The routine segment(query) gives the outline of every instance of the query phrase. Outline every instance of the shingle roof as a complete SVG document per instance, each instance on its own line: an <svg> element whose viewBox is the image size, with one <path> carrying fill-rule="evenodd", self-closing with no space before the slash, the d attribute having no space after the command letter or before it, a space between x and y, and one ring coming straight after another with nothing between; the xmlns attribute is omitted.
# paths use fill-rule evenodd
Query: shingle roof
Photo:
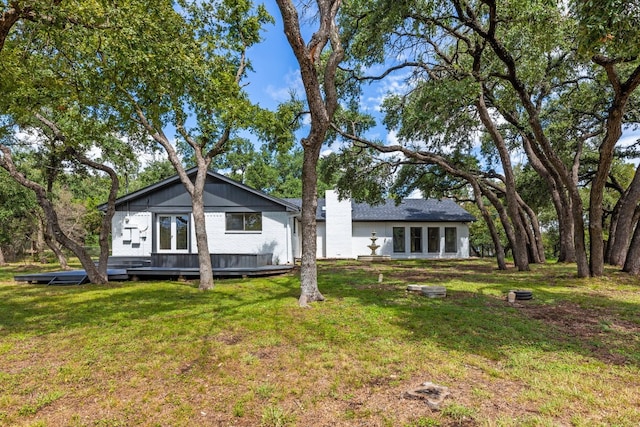
<svg viewBox="0 0 640 427"><path fill-rule="evenodd" d="M394 200L389 199L380 205L370 205L366 203L357 203L352 201L352 220L360 222L367 221L406 221L429 222L467 222L474 221L477 219L461 207L451 199L404 199L397 207ZM324 221L326 216L324 211L325 199L318 199L318 206L316 217L318 221ZM297 206L301 206L301 199L284 199Z"/></svg>

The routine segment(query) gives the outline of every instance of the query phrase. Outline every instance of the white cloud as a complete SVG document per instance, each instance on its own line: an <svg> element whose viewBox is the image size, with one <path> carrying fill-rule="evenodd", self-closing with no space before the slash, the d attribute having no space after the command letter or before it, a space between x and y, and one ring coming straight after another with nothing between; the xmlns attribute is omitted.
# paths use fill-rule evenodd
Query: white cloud
<svg viewBox="0 0 640 427"><path fill-rule="evenodd" d="M386 140L387 144L390 145L399 145L400 143L398 138L397 133L395 130L391 130L387 133Z"/></svg>
<svg viewBox="0 0 640 427"><path fill-rule="evenodd" d="M328 147L328 148L325 149L321 151L320 156L321 157L323 158L328 156L334 153L334 151L333 149Z"/></svg>
<svg viewBox="0 0 640 427"><path fill-rule="evenodd" d="M371 111L380 112L384 101L389 95L402 94L406 93L411 88L411 72L407 71L399 70L388 75L382 80L373 81L364 87L364 91L361 103L361 108L365 111ZM386 66L377 65L361 70L362 76L378 76L382 74L386 71Z"/></svg>
<svg viewBox="0 0 640 427"><path fill-rule="evenodd" d="M304 86L298 69L290 70L284 77L285 85L280 87L270 84L266 85L265 91L271 99L277 102L287 102L291 97L292 92L299 97L304 97Z"/></svg>

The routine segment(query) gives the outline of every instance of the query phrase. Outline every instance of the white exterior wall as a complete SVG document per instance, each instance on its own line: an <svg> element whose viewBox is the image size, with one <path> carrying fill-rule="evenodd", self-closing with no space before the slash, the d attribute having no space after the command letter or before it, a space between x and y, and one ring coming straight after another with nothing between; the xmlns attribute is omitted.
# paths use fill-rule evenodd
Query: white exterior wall
<svg viewBox="0 0 640 427"><path fill-rule="evenodd" d="M246 254L273 253L273 264L282 264L293 263L292 218L287 212L262 212L262 232L243 232L239 231L227 232L225 222L225 213L221 212L205 213L209 249L211 253ZM192 226L191 230L192 246L192 252L197 253L194 228Z"/></svg>
<svg viewBox="0 0 640 427"><path fill-rule="evenodd" d="M326 240L326 227L324 222L317 222L317 239L316 258L326 258L326 248L325 244Z"/></svg>
<svg viewBox="0 0 640 427"><path fill-rule="evenodd" d="M225 214L221 212L205 213L209 249L211 253L235 253L242 254L273 253L273 263L285 264L293 262L292 216L285 212L262 212L262 232L225 232ZM153 249L153 238L152 234L154 229L152 222L156 217L150 212L138 212L134 213L116 212L112 221L112 256L150 256ZM191 253L197 253L197 248L192 216L190 226L190 241Z"/></svg>
<svg viewBox="0 0 640 427"><path fill-rule="evenodd" d="M466 223L429 223L419 222L415 223L409 222L355 222L353 226L352 251L354 259L359 255L370 255L371 251L367 246L371 244L371 232L375 230L378 238L376 243L381 247L377 249L377 255L386 255L397 259L408 258L469 258L469 229ZM428 253L427 227L440 227L440 253ZM422 227L422 251L418 253L410 253L410 227ZM405 252L393 252L393 227L405 227ZM457 245L456 243L457 253L445 253L445 227L456 227Z"/></svg>
<svg viewBox="0 0 640 427"><path fill-rule="evenodd" d="M152 249L152 214L149 212L137 212L131 213L116 211L112 220L112 254L115 256L150 256Z"/></svg>
<svg viewBox="0 0 640 427"><path fill-rule="evenodd" d="M352 258L352 244L350 236L352 236L352 210L350 198L340 201L336 191L331 190L326 191L325 242L325 258Z"/></svg>
<svg viewBox="0 0 640 427"><path fill-rule="evenodd" d="M466 223L458 223L360 222L344 224L345 216L336 219L338 227L333 228L329 223L317 222L317 258L355 258L359 255L369 255L372 251L367 247L371 242L371 232L375 230L377 234L378 255L387 255L393 258L469 258L469 229ZM210 253L273 253L273 262L281 264L293 263L294 256L300 257L300 227L293 233L293 217L288 212L263 212L261 232L225 232L225 214L221 212L205 213ZM155 216L150 212L116 212L112 222L112 256L150 256L153 249L153 223ZM440 227L440 253L428 253L427 227ZM405 227L405 253L393 253L393 227ZM422 253L410 253L410 227L422 227ZM457 241L457 253L445 253L445 227L456 227ZM197 253L194 227L191 219L191 253ZM327 236L331 231L333 237Z"/></svg>

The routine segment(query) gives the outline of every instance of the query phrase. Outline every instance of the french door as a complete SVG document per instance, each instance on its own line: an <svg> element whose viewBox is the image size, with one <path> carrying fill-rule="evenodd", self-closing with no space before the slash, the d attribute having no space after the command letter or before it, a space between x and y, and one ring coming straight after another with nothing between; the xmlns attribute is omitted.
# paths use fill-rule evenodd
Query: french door
<svg viewBox="0 0 640 427"><path fill-rule="evenodd" d="M158 244L158 252L188 252L189 248L190 224L190 214L172 215L168 215L162 214L157 216Z"/></svg>

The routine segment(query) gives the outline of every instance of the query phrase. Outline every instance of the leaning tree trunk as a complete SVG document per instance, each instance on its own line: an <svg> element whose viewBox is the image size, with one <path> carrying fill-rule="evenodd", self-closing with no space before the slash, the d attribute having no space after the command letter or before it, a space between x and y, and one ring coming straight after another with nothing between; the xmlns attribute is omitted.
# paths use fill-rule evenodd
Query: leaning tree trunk
<svg viewBox="0 0 640 427"><path fill-rule="evenodd" d="M616 222L612 221L612 227L615 227L611 234L610 243L608 250L608 262L613 265L624 265L629 245L629 241L633 230L633 221L636 207L640 198L640 166L639 166L631 183L621 199Z"/></svg>
<svg viewBox="0 0 640 427"><path fill-rule="evenodd" d="M636 275L640 274L640 226L636 225L636 226L627 254L626 260L623 267L623 271L632 274Z"/></svg>
<svg viewBox="0 0 640 427"><path fill-rule="evenodd" d="M491 117L485 102L482 92L476 102L476 107L483 124L491 136L500 156L505 178L505 194L507 205L507 210L516 233L520 236L526 236L526 231L524 225L520 217L516 189L516 185L510 158L510 155L503 137L499 131ZM521 271L525 271L529 270L529 261L527 251L526 240L523 238L514 240L512 247L517 268Z"/></svg>
<svg viewBox="0 0 640 427"><path fill-rule="evenodd" d="M544 159L544 153L532 144L530 137L523 133L523 146L529 162L533 168L543 179L547 184L558 219L560 246L558 262L576 262L576 256L574 238L574 233L573 218L571 214L571 201L567 194L563 189L562 181L554 169L552 163Z"/></svg>
<svg viewBox="0 0 640 427"><path fill-rule="evenodd" d="M589 225L590 247L590 270L592 276L601 276L604 272L604 248L603 225L603 209L604 189L609 174L609 170L613 160L613 148L622 133L621 126L618 121L618 126L614 126L607 130L607 134L604 141L601 145L599 152L599 159L596 174L591 184L589 208ZM611 113L610 117L615 114Z"/></svg>
<svg viewBox="0 0 640 427"><path fill-rule="evenodd" d="M525 226L531 242L533 258L533 262L542 264L546 261L545 259L544 248L542 240L542 235L540 229L540 225L537 216L531 207L526 204L519 194L516 193L522 212L523 223Z"/></svg>
<svg viewBox="0 0 640 427"><path fill-rule="evenodd" d="M68 261L66 256L60 247L57 243L51 236L49 233L45 233L44 238L47 245L53 252L57 259L60 266L63 270L69 270L70 268L68 264Z"/></svg>
<svg viewBox="0 0 640 427"><path fill-rule="evenodd" d="M506 210L504 206L496 195L491 189L485 189L484 194L489 200L497 211L508 241L514 255L514 262L517 262L516 257L517 255L513 249L516 239L516 235L513 228Z"/></svg>
<svg viewBox="0 0 640 427"><path fill-rule="evenodd" d="M0 145L0 150L2 154L0 157L0 166L6 169L15 181L23 186L30 189L35 193L38 204L42 208L45 219L51 228L56 241L73 252L78 258L86 272L89 279L92 283L99 284L104 284L108 283L108 276L97 268L89 254L84 247L67 236L61 228L59 224L57 214L43 187L37 183L28 179L21 173L16 168L12 158L10 150L4 145Z"/></svg>
<svg viewBox="0 0 640 427"><path fill-rule="evenodd" d="M599 148L599 155L596 173L591 185L590 195L589 216L590 247L591 251L590 258L590 268L592 276L601 276L604 271L604 247L602 223L604 190L613 159L615 146L622 134L622 124L625 110L631 95L640 84L640 66L636 66L626 81L622 82L616 66L620 61L600 55L595 55L592 59L595 63L603 67L615 96L608 111L606 122L606 132L603 140Z"/></svg>
<svg viewBox="0 0 640 427"><path fill-rule="evenodd" d="M115 203L120 184L118 176L114 169L104 164L96 162L83 155L72 148L68 150L75 158L83 164L88 166L94 169L102 171L108 175L111 183L107 203L107 208L102 218L99 235L99 242L100 252L97 267L101 275L108 277L109 242L110 238L112 221L115 211Z"/></svg>
<svg viewBox="0 0 640 427"><path fill-rule="evenodd" d="M69 270L70 269L67 258L57 242L54 239L53 229L50 227L45 218L40 218L40 222L43 228L43 237L46 244L52 251L56 257L61 268L65 270Z"/></svg>
<svg viewBox="0 0 640 427"><path fill-rule="evenodd" d="M498 268L500 270L507 270L504 249L494 222L486 207L482 198L482 191L476 180L469 180L469 181L473 188L475 201L489 230L494 246Z"/></svg>

